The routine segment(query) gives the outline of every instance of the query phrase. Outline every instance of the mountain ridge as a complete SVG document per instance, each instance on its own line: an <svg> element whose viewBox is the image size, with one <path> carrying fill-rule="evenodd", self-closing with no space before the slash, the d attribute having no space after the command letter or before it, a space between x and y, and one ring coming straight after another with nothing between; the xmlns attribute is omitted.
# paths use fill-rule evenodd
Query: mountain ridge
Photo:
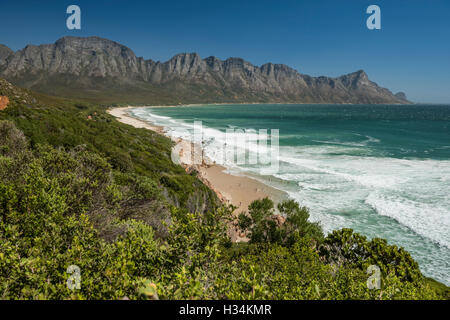
<svg viewBox="0 0 450 320"><path fill-rule="evenodd" d="M4 45L0 44L0 65L12 54L14 53L11 49Z"/></svg>
<svg viewBox="0 0 450 320"><path fill-rule="evenodd" d="M73 88L73 95L87 97L94 95L102 97L115 94L125 102L132 92L135 98L140 95L145 102L181 103L196 102L287 102L310 103L410 103L402 93L395 94L369 80L368 75L362 70L333 78L324 76L314 77L304 74L284 64L266 63L260 66L256 66L241 58L233 57L222 60L213 56L202 59L198 53L180 53L163 62L136 56L131 49L117 42L99 37L62 37L53 44L27 45L24 49L14 52L5 46L0 46L0 76L18 85L48 94L71 96L69 88Z"/></svg>

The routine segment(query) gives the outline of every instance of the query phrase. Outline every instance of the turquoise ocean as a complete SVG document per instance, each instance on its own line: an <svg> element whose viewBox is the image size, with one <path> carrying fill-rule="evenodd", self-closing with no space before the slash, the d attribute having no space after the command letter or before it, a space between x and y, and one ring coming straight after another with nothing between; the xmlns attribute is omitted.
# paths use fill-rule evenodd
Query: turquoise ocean
<svg viewBox="0 0 450 320"><path fill-rule="evenodd" d="M285 192L301 204L310 208L311 220L320 222L326 233L346 226L370 238L379 237L387 239L389 243L404 247L418 262L423 273L450 286L450 105L310 105L230 105L191 106L171 108L134 108L129 112L134 116L164 126L169 134L190 140L194 121L201 121L206 139L204 146L206 155L220 163L219 150L223 150L224 132L228 129L244 129L250 134L260 129L279 129L279 171L270 175L263 175L259 165L223 163L231 173L248 175ZM249 154L255 151L255 144L250 141L246 144L238 143L237 147L246 149Z"/></svg>

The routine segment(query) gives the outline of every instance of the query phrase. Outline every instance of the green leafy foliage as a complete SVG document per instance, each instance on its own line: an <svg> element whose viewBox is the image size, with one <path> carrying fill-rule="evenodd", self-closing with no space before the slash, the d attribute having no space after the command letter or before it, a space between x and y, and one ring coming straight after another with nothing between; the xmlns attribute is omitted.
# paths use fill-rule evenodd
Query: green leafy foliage
<svg viewBox="0 0 450 320"><path fill-rule="evenodd" d="M382 274L386 276L391 274L399 278L403 281L414 282L422 280L422 276L418 265L407 251L394 245L388 245L386 240L378 238L374 238L369 242L365 236L355 233L350 229L335 230L327 236L321 249L322 256L329 262L335 263L341 265L346 265L355 266L365 270L370 265L377 265L381 270Z"/></svg>
<svg viewBox="0 0 450 320"><path fill-rule="evenodd" d="M274 204L272 200L265 198L260 200L252 202L249 206L248 211L248 215L241 213L238 219L239 226L243 232L248 234L251 243L276 243L288 245L295 243L297 239L304 237L308 237L317 242L323 240L323 234L319 223L312 223L308 221L309 215L309 210L305 207L300 207L299 204L292 200L288 200L284 201L278 205L279 216L275 215Z"/></svg>
<svg viewBox="0 0 450 320"><path fill-rule="evenodd" d="M166 195L165 199L171 204L181 207L186 207L191 211L199 210L198 205L201 198L202 210L214 209L218 201L214 193L199 180L195 176L187 174L182 167L173 163L170 159L172 144L171 140L154 132L144 129L139 129L120 123L107 113L105 108L88 104L75 103L71 101L39 96L39 100L32 106L18 103L14 103L6 109L0 112L0 120L8 120L16 126L27 138L32 149L45 144L58 148L62 147L69 150L82 146L86 152L98 154L108 162L114 173L118 172L134 176L136 180L148 178L146 182L150 181ZM3 154L9 151L0 149Z"/></svg>

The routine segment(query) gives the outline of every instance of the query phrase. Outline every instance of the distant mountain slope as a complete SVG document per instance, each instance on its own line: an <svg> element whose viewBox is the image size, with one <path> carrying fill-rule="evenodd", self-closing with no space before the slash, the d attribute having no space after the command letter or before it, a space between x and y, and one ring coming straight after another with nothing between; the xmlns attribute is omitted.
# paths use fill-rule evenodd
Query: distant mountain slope
<svg viewBox="0 0 450 320"><path fill-rule="evenodd" d="M335 78L325 77L313 77L302 74L285 65L268 63L258 67L240 58L230 58L224 61L214 57L203 59L196 53L188 53L178 54L166 62L157 62L136 57L132 50L116 42L98 37L81 38L77 37L64 37L54 43L36 46L30 45L19 51L13 52L6 47L0 47L0 75L15 84L50 94L112 102L147 103L240 102L299 102L322 103L408 103L404 94L395 95L390 91L369 80L367 74L362 70Z"/></svg>
<svg viewBox="0 0 450 320"><path fill-rule="evenodd" d="M0 107L0 109L4 109L8 105L16 105L20 104L29 106L33 106L36 102L36 98L26 90L14 86L6 80L0 78L0 99L3 103L3 108Z"/></svg>

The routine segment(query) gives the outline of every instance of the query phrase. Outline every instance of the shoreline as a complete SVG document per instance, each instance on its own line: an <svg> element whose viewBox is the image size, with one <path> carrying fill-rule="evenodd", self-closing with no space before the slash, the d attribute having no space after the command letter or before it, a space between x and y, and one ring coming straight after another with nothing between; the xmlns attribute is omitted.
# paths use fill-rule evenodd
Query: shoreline
<svg viewBox="0 0 450 320"><path fill-rule="evenodd" d="M373 103L369 104L357 103L331 103L295 102L225 102L215 103L207 103L175 104L177 105L171 104L166 105L144 106L140 105L132 106L121 106L113 107L113 109L118 108L163 108L186 107L200 107L213 106L236 105L322 105L345 106L351 106L366 105L381 106L385 105L396 106L412 105L431 104L429 103L404 103L406 104L398 103ZM446 104L435 104L438 105L448 105Z"/></svg>
<svg viewBox="0 0 450 320"><path fill-rule="evenodd" d="M197 177L206 185L217 194L218 198L224 203L233 204L236 208L235 215L247 210L249 204L255 200L267 197L274 201L275 205L288 197L285 192L274 188L246 175L234 175L228 172L226 167L217 164L207 158L202 161L202 164L194 164L190 163L192 154L187 154L186 150L202 153L201 147L186 140L170 137L163 127L155 125L150 122L129 115L127 110L140 107L119 107L108 109L107 112L121 122L137 128L143 128L154 131L169 138L176 143L179 154L180 164L188 172L194 169L198 172ZM233 223L231 233L232 241L239 242L246 241L246 237L237 230L236 223ZM177 107L175 106L147 106L152 108L165 107Z"/></svg>

